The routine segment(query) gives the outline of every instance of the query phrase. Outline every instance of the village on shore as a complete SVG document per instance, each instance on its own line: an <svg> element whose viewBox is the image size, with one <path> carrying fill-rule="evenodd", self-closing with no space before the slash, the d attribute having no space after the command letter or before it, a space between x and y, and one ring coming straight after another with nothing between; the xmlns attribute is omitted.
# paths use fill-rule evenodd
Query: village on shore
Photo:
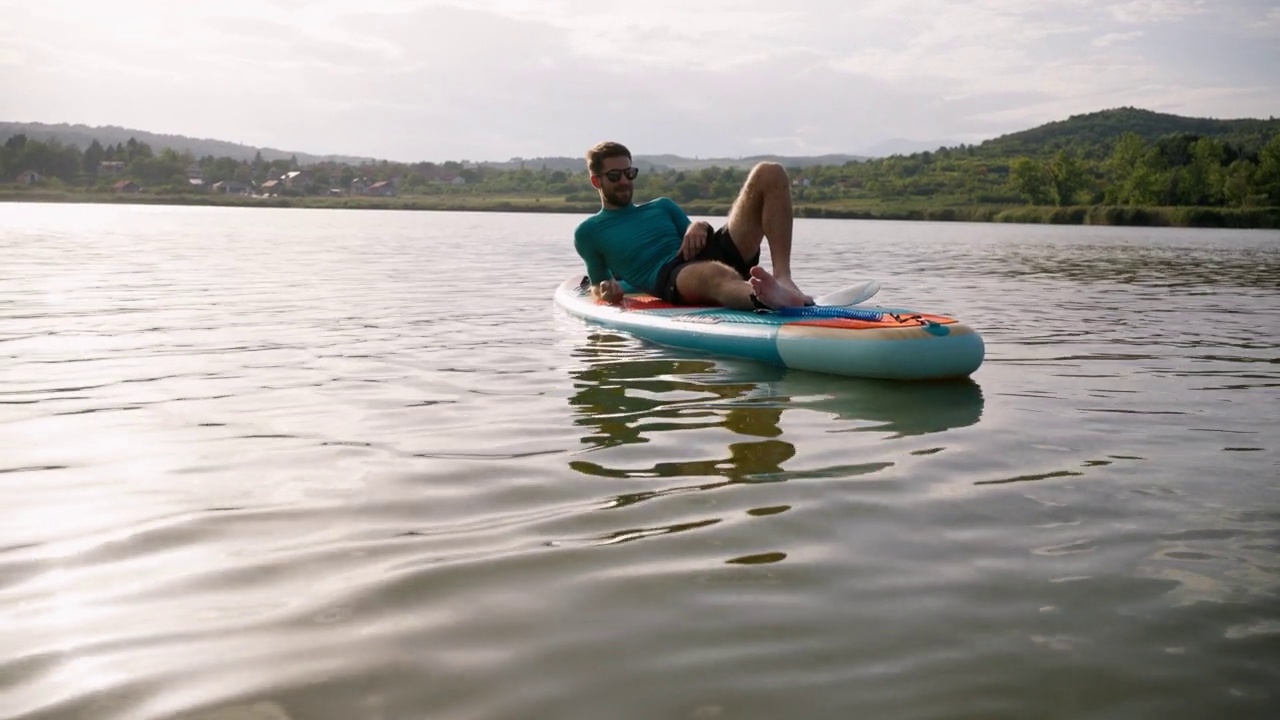
<svg viewBox="0 0 1280 720"><path fill-rule="evenodd" d="M378 180L363 176L356 177L343 186L326 188L316 193L316 173L308 170L292 170L258 184L252 181L230 180L206 182L203 169L199 163L191 163L185 170L187 191L197 193L210 193L250 197L271 198L283 195L309 193L335 197L352 196L379 197L395 197L398 193L397 179ZM124 174L127 164L123 161L101 161L96 169L100 183ZM124 178L109 183L109 188L113 193L130 194L143 192L144 187L135 180ZM45 177L35 170L24 170L13 181L20 186L33 186L41 184ZM466 186L466 179L459 175L447 175L434 181L439 185Z"/></svg>

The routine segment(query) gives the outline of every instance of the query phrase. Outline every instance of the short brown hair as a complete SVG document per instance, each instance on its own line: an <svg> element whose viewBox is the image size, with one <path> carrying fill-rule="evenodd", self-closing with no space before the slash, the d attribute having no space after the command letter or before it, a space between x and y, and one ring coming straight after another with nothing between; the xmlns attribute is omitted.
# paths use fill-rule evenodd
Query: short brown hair
<svg viewBox="0 0 1280 720"><path fill-rule="evenodd" d="M630 151L622 144L610 141L606 141L597 144L587 151L586 158L588 170L593 175L597 175L601 172L604 160L614 157L626 157L632 159Z"/></svg>

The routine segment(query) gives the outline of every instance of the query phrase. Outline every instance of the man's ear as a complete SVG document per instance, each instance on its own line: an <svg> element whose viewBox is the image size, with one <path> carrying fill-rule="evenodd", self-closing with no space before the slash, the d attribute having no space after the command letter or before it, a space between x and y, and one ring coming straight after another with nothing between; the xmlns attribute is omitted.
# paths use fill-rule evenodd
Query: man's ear
<svg viewBox="0 0 1280 720"><path fill-rule="evenodd" d="M590 180L594 188L599 189L600 187L600 180L599 176L591 175Z"/></svg>

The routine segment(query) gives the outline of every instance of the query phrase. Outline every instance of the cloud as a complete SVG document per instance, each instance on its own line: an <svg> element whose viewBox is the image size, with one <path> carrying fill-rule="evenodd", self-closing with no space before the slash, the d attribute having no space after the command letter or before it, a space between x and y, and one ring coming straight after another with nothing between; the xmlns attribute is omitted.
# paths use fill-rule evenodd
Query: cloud
<svg viewBox="0 0 1280 720"><path fill-rule="evenodd" d="M1109 33L1101 36L1093 40L1092 44L1096 47L1103 48L1137 39L1144 35L1144 31L1133 31L1121 33Z"/></svg>
<svg viewBox="0 0 1280 720"><path fill-rule="evenodd" d="M1108 4L1108 8L1113 18L1120 22L1137 24L1154 23L1180 19L1209 12L1208 3L1204 0L1131 0L1120 4Z"/></svg>
<svg viewBox="0 0 1280 720"><path fill-rule="evenodd" d="M1280 7L1270 8L1262 18L1254 20L1250 26L1268 35L1275 36L1280 36Z"/></svg>
<svg viewBox="0 0 1280 720"><path fill-rule="evenodd" d="M851 152L891 137L976 141L1084 112L1125 105L1211 116L1277 115L1280 15L1270 0L1104 2L1100 0L968 0L867 0L855 4L828 0L652 0L642 8L582 0L364 0L221 0L216 3L163 3L150 0L118 0L110 5L49 0L14 5L2 22L23 31L0 34L0 114L18 119L121 125L320 153L371 155L401 160L494 159L577 153L598 139L617 138L643 152L701 155Z"/></svg>

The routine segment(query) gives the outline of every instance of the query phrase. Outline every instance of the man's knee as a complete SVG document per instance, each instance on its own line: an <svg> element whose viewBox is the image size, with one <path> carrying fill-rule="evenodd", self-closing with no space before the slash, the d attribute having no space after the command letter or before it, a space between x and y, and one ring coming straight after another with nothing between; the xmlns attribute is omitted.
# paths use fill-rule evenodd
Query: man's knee
<svg viewBox="0 0 1280 720"><path fill-rule="evenodd" d="M789 176L784 166L776 162L766 162L757 163L750 172L748 180L761 184L780 184L785 185L789 184Z"/></svg>

